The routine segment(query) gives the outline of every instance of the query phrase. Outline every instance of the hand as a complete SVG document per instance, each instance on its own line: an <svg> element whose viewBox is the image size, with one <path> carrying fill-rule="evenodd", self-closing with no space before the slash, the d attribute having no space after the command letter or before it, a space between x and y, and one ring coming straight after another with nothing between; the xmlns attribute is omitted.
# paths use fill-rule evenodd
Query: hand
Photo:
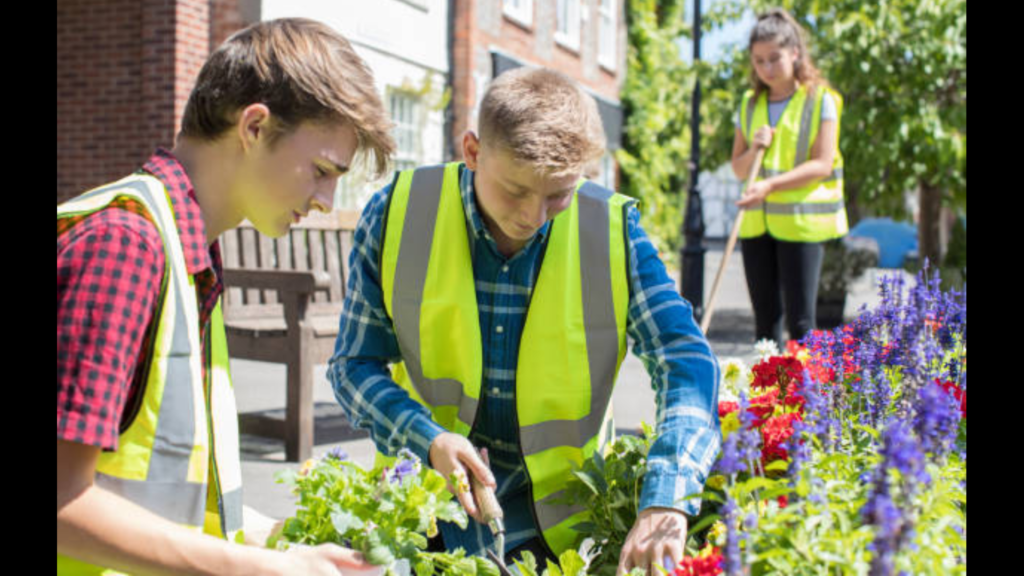
<svg viewBox="0 0 1024 576"><path fill-rule="evenodd" d="M270 540L278 536L282 533L285 524L285 520L275 520L264 515L258 511L248 506L243 506L243 521L245 540L246 545L258 547L268 547Z"/></svg>
<svg viewBox="0 0 1024 576"><path fill-rule="evenodd" d="M755 182L749 186L740 199L736 203L737 206L744 209L750 208L764 201L767 196L773 191L773 185L768 181L763 180Z"/></svg>
<svg viewBox="0 0 1024 576"><path fill-rule="evenodd" d="M627 537L620 556L617 576L623 576L637 566L653 576L659 573L652 566L657 563L670 572L683 560L688 525L686 518L680 511L667 508L648 508L640 513L635 524Z"/></svg>
<svg viewBox="0 0 1024 576"><path fill-rule="evenodd" d="M496 489L496 481L488 466L467 438L453 433L442 433L435 438L429 449L430 465L447 479L449 491L455 495L466 511L477 523L482 521L470 483L469 473L491 488ZM457 480L456 484L451 483L453 475Z"/></svg>
<svg viewBox="0 0 1024 576"><path fill-rule="evenodd" d="M755 134L753 138L752 144L753 148L762 147L766 149L769 148L773 140L775 129L768 126L762 126Z"/></svg>
<svg viewBox="0 0 1024 576"><path fill-rule="evenodd" d="M297 546L292 548L283 556L285 560L285 567L280 573L290 575L324 575L337 576L342 574L367 576L383 573L383 567L374 566L366 562L362 554L333 544L325 544L315 547Z"/></svg>

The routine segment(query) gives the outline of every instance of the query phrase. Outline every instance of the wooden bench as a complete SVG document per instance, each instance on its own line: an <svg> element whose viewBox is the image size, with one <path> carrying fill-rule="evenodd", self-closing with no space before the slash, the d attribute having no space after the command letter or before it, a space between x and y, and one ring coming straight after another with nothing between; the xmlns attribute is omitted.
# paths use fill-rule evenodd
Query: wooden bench
<svg viewBox="0 0 1024 576"><path fill-rule="evenodd" d="M348 258L359 213L352 211L335 211L330 214L314 213L292 228L286 236L276 240L259 234L248 222L221 237L225 274L224 312L230 357L287 365L287 397L284 421L266 416L247 415L241 419L241 432L284 440L287 460L295 463L311 457L314 427L313 366L328 363L334 349L348 274Z"/></svg>

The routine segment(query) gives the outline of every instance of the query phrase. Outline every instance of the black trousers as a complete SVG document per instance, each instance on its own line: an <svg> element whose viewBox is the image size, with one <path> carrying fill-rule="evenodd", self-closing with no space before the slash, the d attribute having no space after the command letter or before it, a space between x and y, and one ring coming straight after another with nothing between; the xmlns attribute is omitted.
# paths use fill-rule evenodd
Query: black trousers
<svg viewBox="0 0 1024 576"><path fill-rule="evenodd" d="M801 243L780 241L766 234L756 238L742 240L741 246L747 285L754 311L756 339L774 339L783 350L782 320L784 311L790 340L801 340L808 331L815 329L816 301L824 253L824 243Z"/></svg>

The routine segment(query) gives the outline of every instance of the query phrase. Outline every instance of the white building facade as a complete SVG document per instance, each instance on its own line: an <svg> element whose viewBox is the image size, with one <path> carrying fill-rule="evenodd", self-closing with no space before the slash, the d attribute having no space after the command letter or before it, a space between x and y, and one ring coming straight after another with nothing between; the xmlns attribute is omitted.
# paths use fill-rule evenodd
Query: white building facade
<svg viewBox="0 0 1024 576"><path fill-rule="evenodd" d="M258 0L258 20L292 17L312 18L330 26L346 37L373 72L378 91L395 124L394 134L397 145L393 168L399 170L422 165L436 164L444 161L444 118L446 101L445 92L448 76L448 0L335 0L330 2L310 0ZM361 209L373 192L386 184L390 178L368 182L365 169L357 169L340 180L334 208Z"/></svg>

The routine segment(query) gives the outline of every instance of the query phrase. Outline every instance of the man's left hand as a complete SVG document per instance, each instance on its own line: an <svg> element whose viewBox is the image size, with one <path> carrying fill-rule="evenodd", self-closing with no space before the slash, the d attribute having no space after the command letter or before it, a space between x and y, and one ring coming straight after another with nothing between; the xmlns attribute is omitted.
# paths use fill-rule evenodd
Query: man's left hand
<svg viewBox="0 0 1024 576"><path fill-rule="evenodd" d="M688 527L686 518L682 512L668 508L648 508L640 513L635 524L628 535L621 554L616 576L622 576L637 567L642 568L651 576L659 573L652 567L657 563L670 572L683 560Z"/></svg>

